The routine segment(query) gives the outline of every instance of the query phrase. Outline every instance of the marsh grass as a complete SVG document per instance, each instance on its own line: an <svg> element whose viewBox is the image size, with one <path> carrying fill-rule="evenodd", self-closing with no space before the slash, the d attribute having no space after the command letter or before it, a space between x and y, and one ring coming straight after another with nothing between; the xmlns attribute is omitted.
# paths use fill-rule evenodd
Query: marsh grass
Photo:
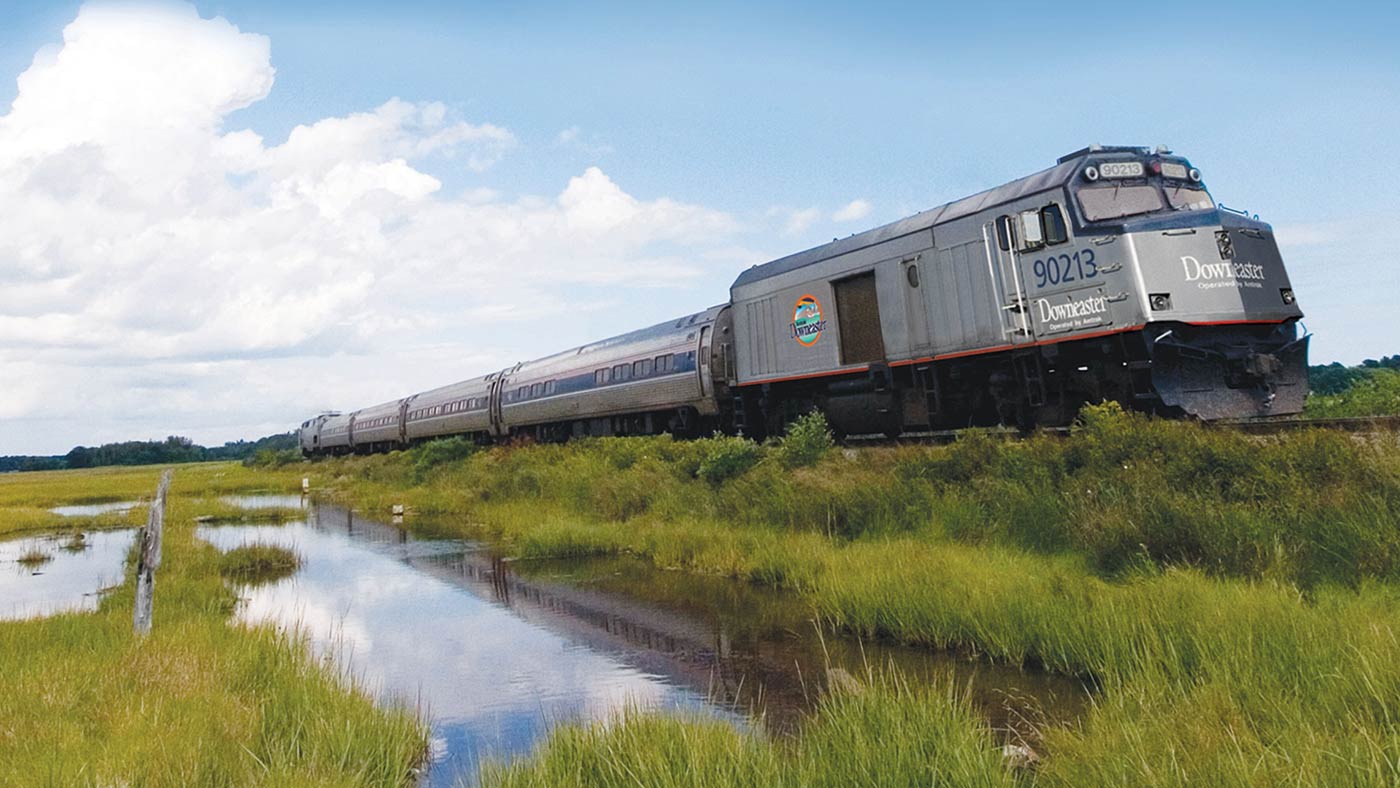
<svg viewBox="0 0 1400 788"><path fill-rule="evenodd" d="M370 510L401 502L426 516L454 516L462 533L492 539L521 557L628 553L662 566L728 575L792 590L834 629L1079 676L1099 691L1093 711L1076 727L1046 729L1035 782L1051 785L1370 784L1400 782L1400 443L1313 430L1262 437L1138 417L1110 406L1087 409L1069 438L1042 436L1011 442L972 432L950 446L820 452L811 465L790 462L785 448L726 437L686 442L647 438L494 448L415 472L402 454L335 460L312 466L328 492ZM823 779L790 765L792 756L711 723L640 718L604 728L563 728L536 759L491 777L506 784L634 784L599 759L612 759L663 785L715 785L737 780ZM862 781L857 750L850 763L822 762L837 784L909 784L900 770ZM973 760L987 749L952 729L932 727L943 749ZM875 692L872 713L892 713L899 703Z"/></svg>
<svg viewBox="0 0 1400 788"><path fill-rule="evenodd" d="M36 547L28 549L17 558L16 562L20 565L28 569L32 569L52 561L54 556Z"/></svg>
<svg viewBox="0 0 1400 788"><path fill-rule="evenodd" d="M234 626L229 619L236 597L219 576L220 552L194 537L194 518L220 511L217 496L267 489L295 492L301 474L249 470L231 463L178 467L167 512L163 563L158 574L152 635L138 643L131 634L132 588L130 565L124 583L101 600L98 610L0 624L0 758L0 785L284 786L381 786L410 784L425 747L425 731L414 709L377 706L365 692L346 683L334 666L313 657L301 637L265 627ZM90 499L127 500L151 494L160 468L125 468L0 476L0 531L15 528L9 514ZM143 511L126 516L140 522ZM71 517L57 519L72 528Z"/></svg>
<svg viewBox="0 0 1400 788"><path fill-rule="evenodd" d="M219 561L219 572L226 578L243 585L261 585L277 581L296 573L303 563L301 556L294 551L282 546L263 543L253 543L231 549L221 554Z"/></svg>
<svg viewBox="0 0 1400 788"><path fill-rule="evenodd" d="M1009 786L1015 784L991 734L977 716L966 695L945 678L914 689L892 673L873 676L853 690L826 694L798 739L773 741L720 720L701 716L677 717L628 708L619 718L587 726L565 726L555 730L531 759L511 765L488 764L482 769L482 784L512 788L541 788L566 785L687 787L730 786L814 787L947 785L962 786Z"/></svg>

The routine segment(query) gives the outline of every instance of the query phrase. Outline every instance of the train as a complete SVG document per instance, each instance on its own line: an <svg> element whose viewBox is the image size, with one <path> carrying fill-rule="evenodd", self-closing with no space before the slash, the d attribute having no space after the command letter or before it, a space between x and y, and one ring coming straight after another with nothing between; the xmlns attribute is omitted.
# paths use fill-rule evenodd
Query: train
<svg viewBox="0 0 1400 788"><path fill-rule="evenodd" d="M763 439L806 412L820 410L838 435L887 435L991 425L1065 425L1084 404L1114 400L1133 410L1206 421L1298 414L1306 398L1308 333L1270 224L1215 202L1196 166L1165 147L1093 145L1061 157L1047 169L879 227L749 268L733 281L728 302L659 324L355 411L323 413L301 423L299 443L306 456L392 450L447 435L487 442L521 439L556 441L583 436L732 433Z"/></svg>

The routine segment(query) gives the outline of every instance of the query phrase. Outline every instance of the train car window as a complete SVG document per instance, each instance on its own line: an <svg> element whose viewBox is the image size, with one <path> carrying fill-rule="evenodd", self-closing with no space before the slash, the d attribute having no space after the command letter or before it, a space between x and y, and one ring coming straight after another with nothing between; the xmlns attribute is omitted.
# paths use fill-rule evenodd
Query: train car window
<svg viewBox="0 0 1400 788"><path fill-rule="evenodd" d="M556 382L553 380L549 380L545 385L545 395L553 395L556 390Z"/></svg>
<svg viewBox="0 0 1400 788"><path fill-rule="evenodd" d="M543 395L544 391L543 392L544 387L542 383L532 384L530 393L531 397L539 397Z"/></svg>
<svg viewBox="0 0 1400 788"><path fill-rule="evenodd" d="M1012 240L1011 221L1009 216L1003 215L996 220L996 232L998 245L1001 250L1008 251L1012 248Z"/></svg>
<svg viewBox="0 0 1400 788"><path fill-rule="evenodd" d="M526 398L528 391L528 387L522 386L517 389L517 398L522 400Z"/></svg>
<svg viewBox="0 0 1400 788"><path fill-rule="evenodd" d="M618 364L613 367L613 379L616 381L626 381L630 376L630 365L624 364Z"/></svg>
<svg viewBox="0 0 1400 788"><path fill-rule="evenodd" d="M653 366L653 360L649 358L643 359L634 363L634 377L647 377L652 374Z"/></svg>
<svg viewBox="0 0 1400 788"><path fill-rule="evenodd" d="M1068 241L1068 235L1062 210L1058 204L1053 203L1040 210L1040 221L1045 245L1055 245Z"/></svg>
<svg viewBox="0 0 1400 788"><path fill-rule="evenodd" d="M655 357L654 361L654 367L657 374L666 374L672 371L672 358L670 354L666 354Z"/></svg>
<svg viewBox="0 0 1400 788"><path fill-rule="evenodd" d="M611 368L604 368L597 371L597 383L600 385L604 385L611 382Z"/></svg>

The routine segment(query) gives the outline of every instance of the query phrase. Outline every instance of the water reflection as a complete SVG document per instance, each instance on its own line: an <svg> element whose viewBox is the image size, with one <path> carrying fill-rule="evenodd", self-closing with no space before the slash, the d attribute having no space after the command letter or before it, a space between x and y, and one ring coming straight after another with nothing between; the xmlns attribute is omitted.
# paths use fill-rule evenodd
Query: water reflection
<svg viewBox="0 0 1400 788"><path fill-rule="evenodd" d="M306 507L306 500L301 494L252 494L246 495L228 496L222 499L226 503L249 510L276 508L285 508L298 509Z"/></svg>
<svg viewBox="0 0 1400 788"><path fill-rule="evenodd" d="M704 695L522 618L486 596L424 569L452 561L472 546L452 540L416 540L393 528L361 520L341 510L319 508L306 522L282 526L222 526L202 528L199 534L224 549L256 540L296 548L306 562L296 577L247 591L239 614L246 620L302 624L319 649L336 654L342 665L375 691L426 706L432 718L434 763L427 780L432 785L452 785L459 776L473 776L480 756L524 753L545 733L551 721L601 717L629 702L647 706L704 708Z"/></svg>
<svg viewBox="0 0 1400 788"><path fill-rule="evenodd" d="M243 619L303 624L319 649L337 652L342 664L378 691L429 707L434 727L432 785L451 785L460 775L473 776L478 758L526 753L553 721L600 718L628 703L707 710L742 723L755 711L774 732L792 731L822 692L829 664L858 675L869 666L897 666L911 681L952 671L996 728L1024 726L1021 717L1065 718L1078 714L1085 698L1075 681L964 661L930 651L820 637L807 609L792 596L725 580L657 570L630 558L511 563L468 541L418 538L336 508L319 505L308 511L308 522L281 526L220 526L201 528L201 535L225 549L256 540L298 549L306 563L299 575L269 586L244 590Z"/></svg>
<svg viewBox="0 0 1400 788"><path fill-rule="evenodd" d="M137 529L123 529L112 531L78 532L80 539L71 534L30 537L0 542L0 619L19 619L77 610L95 610L100 600L99 590L121 583L123 573L124 559L132 544ZM41 563L21 564L19 559L29 553L41 554L49 559Z"/></svg>
<svg viewBox="0 0 1400 788"><path fill-rule="evenodd" d="M49 511L62 516L77 517L87 517L110 513L125 513L140 505L140 501L118 501L112 502L60 506L54 507Z"/></svg>

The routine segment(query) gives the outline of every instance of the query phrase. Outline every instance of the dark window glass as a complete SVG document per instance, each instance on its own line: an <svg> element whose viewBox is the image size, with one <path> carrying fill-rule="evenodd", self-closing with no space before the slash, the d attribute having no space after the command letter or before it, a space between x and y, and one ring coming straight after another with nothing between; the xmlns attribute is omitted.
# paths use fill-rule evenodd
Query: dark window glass
<svg viewBox="0 0 1400 788"><path fill-rule="evenodd" d="M997 242L1000 249L1004 251L1009 251L1012 245L1011 230L1011 219L1007 216L1001 216L996 221L996 228Z"/></svg>
<svg viewBox="0 0 1400 788"><path fill-rule="evenodd" d="M639 376L644 377L650 376L653 371L653 360L648 358L635 363L633 367L639 367L641 371L634 370Z"/></svg>
<svg viewBox="0 0 1400 788"><path fill-rule="evenodd" d="M555 393L556 387L556 382L552 380L545 383L545 392L547 395L551 395Z"/></svg>
<svg viewBox="0 0 1400 788"><path fill-rule="evenodd" d="M666 374L672 371L672 357L669 353L655 357L655 369L657 374Z"/></svg>
<svg viewBox="0 0 1400 788"><path fill-rule="evenodd" d="M1041 223L1045 245L1053 245L1066 242L1068 238L1066 226L1062 211L1058 204L1052 204L1042 209L1041 214Z"/></svg>
<svg viewBox="0 0 1400 788"><path fill-rule="evenodd" d="M623 381L628 379L628 374L630 370L630 366L623 364L613 366L613 379L617 381Z"/></svg>
<svg viewBox="0 0 1400 788"><path fill-rule="evenodd" d="M916 264L909 264L906 269L906 278L910 287L918 288L919 284L919 272Z"/></svg>

